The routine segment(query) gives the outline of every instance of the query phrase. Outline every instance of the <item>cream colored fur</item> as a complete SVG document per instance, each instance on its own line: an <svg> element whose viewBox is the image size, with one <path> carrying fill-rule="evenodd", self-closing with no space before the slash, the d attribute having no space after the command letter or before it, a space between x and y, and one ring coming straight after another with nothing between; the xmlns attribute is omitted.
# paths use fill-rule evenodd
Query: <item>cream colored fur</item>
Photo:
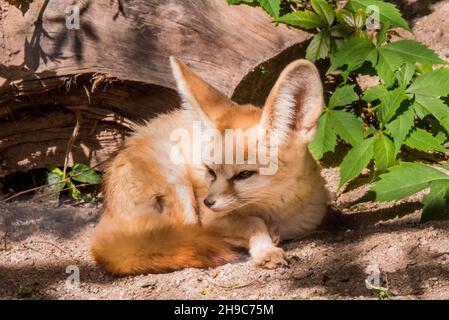
<svg viewBox="0 0 449 320"><path fill-rule="evenodd" d="M181 62L172 57L171 65L183 102L183 108L170 114L162 115L135 129L134 133L126 142L122 150L111 163L105 175L105 212L93 236L92 251L95 258L105 269L115 274L122 274L171 271L186 267L209 267L234 259L233 246L247 248L256 264L269 268L286 263L283 250L275 245L279 240L294 239L316 228L325 216L328 198L319 167L306 147L313 137L323 103L321 81L315 66L304 60L293 61L280 76L262 109L250 105L238 106L202 80ZM193 121L199 121L202 127L215 129L222 133L227 129L262 129L268 134L278 134L279 157L275 160L278 170L274 175L258 175L260 164L217 164L209 162L193 163L191 141L173 141L173 132L181 128L191 134ZM184 164L175 164L171 154L175 146L183 146L177 156ZM235 178L242 171L257 172L244 179ZM209 208L204 204L204 199L216 202ZM250 150L256 146L247 144L245 151Z"/></svg>

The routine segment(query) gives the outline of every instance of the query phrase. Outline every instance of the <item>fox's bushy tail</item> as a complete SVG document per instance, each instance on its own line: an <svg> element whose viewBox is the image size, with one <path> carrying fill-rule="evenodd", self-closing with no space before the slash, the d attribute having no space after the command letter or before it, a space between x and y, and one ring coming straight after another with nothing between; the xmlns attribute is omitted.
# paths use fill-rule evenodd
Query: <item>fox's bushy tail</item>
<svg viewBox="0 0 449 320"><path fill-rule="evenodd" d="M189 267L204 268L217 266L236 259L236 254L231 245L223 240L218 234L213 231L197 225L172 225L166 224L156 226L140 219L134 219L130 221L120 221L110 218L103 218L97 227L93 236L91 250L96 261L107 271L116 275L152 273L162 273L174 271Z"/></svg>

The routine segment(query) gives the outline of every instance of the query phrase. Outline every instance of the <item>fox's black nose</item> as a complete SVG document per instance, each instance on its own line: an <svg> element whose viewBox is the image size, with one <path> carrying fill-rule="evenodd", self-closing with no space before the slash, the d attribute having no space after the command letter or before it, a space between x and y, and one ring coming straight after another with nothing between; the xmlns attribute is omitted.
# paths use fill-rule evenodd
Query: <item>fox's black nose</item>
<svg viewBox="0 0 449 320"><path fill-rule="evenodd" d="M210 208L214 205L216 201L215 200L211 200L207 198L204 199L204 204L208 207Z"/></svg>

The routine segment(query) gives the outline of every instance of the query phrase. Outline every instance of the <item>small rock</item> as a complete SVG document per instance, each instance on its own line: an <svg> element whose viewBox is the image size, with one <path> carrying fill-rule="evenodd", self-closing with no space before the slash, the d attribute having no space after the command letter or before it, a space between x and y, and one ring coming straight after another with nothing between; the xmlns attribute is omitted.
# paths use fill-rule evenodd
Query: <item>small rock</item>
<svg viewBox="0 0 449 320"><path fill-rule="evenodd" d="M141 287L142 288L147 288L151 290L155 289L157 286L157 282L155 281L153 282L147 282L142 284Z"/></svg>
<svg viewBox="0 0 449 320"><path fill-rule="evenodd" d="M295 254L292 254L287 256L288 260L296 261L300 261L301 260L299 256Z"/></svg>
<svg viewBox="0 0 449 320"><path fill-rule="evenodd" d="M391 294L391 295L395 296L399 296L400 295L398 291L394 289L390 289L389 291Z"/></svg>

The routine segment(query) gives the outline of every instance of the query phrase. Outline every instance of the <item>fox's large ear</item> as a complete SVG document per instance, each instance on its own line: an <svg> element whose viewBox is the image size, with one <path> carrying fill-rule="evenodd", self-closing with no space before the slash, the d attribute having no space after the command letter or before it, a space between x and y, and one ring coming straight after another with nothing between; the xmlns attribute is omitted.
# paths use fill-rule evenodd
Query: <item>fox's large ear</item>
<svg viewBox="0 0 449 320"><path fill-rule="evenodd" d="M306 143L312 140L316 129L318 120L323 108L323 90L319 73L315 66L310 62L306 60L296 60L288 65L283 71L272 89L266 101L261 120L261 127L266 130L270 134L276 134L279 144L285 143L290 136L294 133L300 141Z"/></svg>
<svg viewBox="0 0 449 320"><path fill-rule="evenodd" d="M209 125L214 126L215 121L230 108L233 107L234 103L222 93L207 83L197 75L183 63L175 57L171 56L170 59L171 66L178 90L183 100L183 107L197 112L203 121L207 122Z"/></svg>

